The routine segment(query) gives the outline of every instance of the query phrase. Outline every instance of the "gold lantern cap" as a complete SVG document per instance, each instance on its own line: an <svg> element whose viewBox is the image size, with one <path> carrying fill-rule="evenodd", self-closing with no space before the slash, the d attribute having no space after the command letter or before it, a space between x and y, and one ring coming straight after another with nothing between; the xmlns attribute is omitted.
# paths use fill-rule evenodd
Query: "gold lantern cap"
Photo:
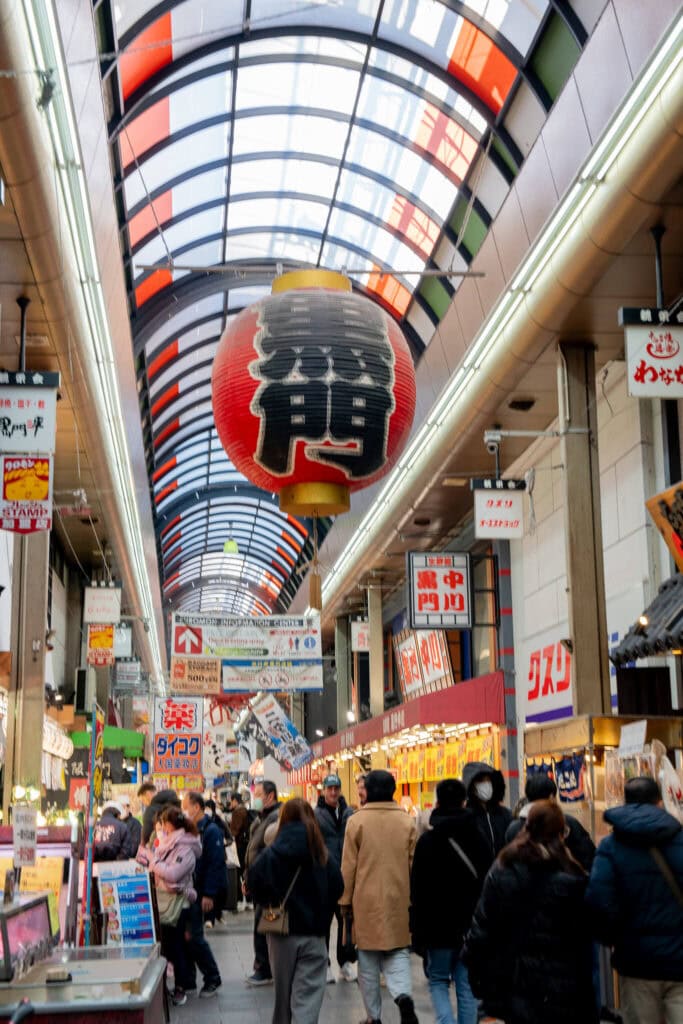
<svg viewBox="0 0 683 1024"><path fill-rule="evenodd" d="M322 269L304 269L284 273L274 279L272 283L272 294L298 289L319 288L344 291L352 291L351 281L345 276L339 272Z"/></svg>
<svg viewBox="0 0 683 1024"><path fill-rule="evenodd" d="M315 482L311 481L290 484L283 487L279 493L279 504L282 511L289 514L310 517L323 517L337 515L347 512L350 507L350 495L348 485L330 482Z"/></svg>

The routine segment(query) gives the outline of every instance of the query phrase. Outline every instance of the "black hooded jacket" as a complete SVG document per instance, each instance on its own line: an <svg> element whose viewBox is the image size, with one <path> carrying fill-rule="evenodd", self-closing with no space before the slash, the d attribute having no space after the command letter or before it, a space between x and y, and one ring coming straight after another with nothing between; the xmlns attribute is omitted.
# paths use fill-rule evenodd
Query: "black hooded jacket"
<svg viewBox="0 0 683 1024"><path fill-rule="evenodd" d="M347 821L354 811L348 806L343 796L339 797L338 805L336 811L329 807L326 802L323 794L321 794L314 812L320 828L329 854L341 868L342 853Z"/></svg>
<svg viewBox="0 0 683 1024"><path fill-rule="evenodd" d="M286 905L289 918L289 933L293 935L326 936L335 907L344 887L340 869L333 858L329 857L325 866L314 862L309 852L305 825L297 820L281 828L271 846L265 848L249 869L249 887L256 903L262 906L275 906L281 903L299 867L300 871Z"/></svg>
<svg viewBox="0 0 683 1024"><path fill-rule="evenodd" d="M410 923L414 949L421 953L429 949L461 949L464 935L468 930L491 859L489 851L481 836L473 813L463 808L446 814L436 807L430 818L431 829L422 834L416 846L411 874L411 898ZM450 843L451 838L457 843L476 871L477 878Z"/></svg>
<svg viewBox="0 0 683 1024"><path fill-rule="evenodd" d="M592 945L583 900L587 878L566 873L553 861L503 865L498 860L489 873L466 940L463 956L474 995L482 999L485 1012L513 1024L596 1024L598 1019L592 980Z"/></svg>
<svg viewBox="0 0 683 1024"><path fill-rule="evenodd" d="M506 831L513 819L509 809L492 800L485 805L477 798L473 788L484 774L493 778L494 769L485 763L477 762L471 762L464 767L462 780L467 790L467 807L474 813L480 832L490 851L490 862L492 862L500 851L506 844Z"/></svg>
<svg viewBox="0 0 683 1024"><path fill-rule="evenodd" d="M156 792L150 803L145 809L143 816L142 827L142 843L146 846L154 830L154 822L157 814L167 806L172 805L179 807L180 801L175 791L169 789Z"/></svg>

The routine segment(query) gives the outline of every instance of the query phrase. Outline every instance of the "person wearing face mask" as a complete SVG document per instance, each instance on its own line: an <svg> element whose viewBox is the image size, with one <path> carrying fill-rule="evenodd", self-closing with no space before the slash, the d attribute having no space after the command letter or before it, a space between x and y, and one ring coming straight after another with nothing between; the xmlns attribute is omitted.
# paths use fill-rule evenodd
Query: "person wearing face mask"
<svg viewBox="0 0 683 1024"><path fill-rule="evenodd" d="M243 886L245 896L249 896L249 870L266 847L266 833L269 827L277 822L279 814L277 787L271 780L264 780L255 784L251 804L252 809L257 815L251 826L249 842L246 853L246 868ZM262 907L254 903L254 956L253 973L245 979L248 985L253 986L271 985L273 981L266 936L257 931L262 912Z"/></svg>
<svg viewBox="0 0 683 1024"><path fill-rule="evenodd" d="M505 833L512 820L512 815L509 809L494 801L493 768L481 762L470 762L464 767L462 780L467 792L467 807L474 813L478 828L487 845L492 862L505 844Z"/></svg>

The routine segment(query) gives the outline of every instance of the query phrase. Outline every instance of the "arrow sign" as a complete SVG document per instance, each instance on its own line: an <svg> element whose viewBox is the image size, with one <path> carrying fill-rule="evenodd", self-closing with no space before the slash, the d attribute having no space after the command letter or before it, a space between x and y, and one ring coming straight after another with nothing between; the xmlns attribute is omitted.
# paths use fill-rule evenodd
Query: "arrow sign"
<svg viewBox="0 0 683 1024"><path fill-rule="evenodd" d="M175 653L189 655L202 653L202 633L200 628L194 629L187 626L176 626L175 639L174 647Z"/></svg>

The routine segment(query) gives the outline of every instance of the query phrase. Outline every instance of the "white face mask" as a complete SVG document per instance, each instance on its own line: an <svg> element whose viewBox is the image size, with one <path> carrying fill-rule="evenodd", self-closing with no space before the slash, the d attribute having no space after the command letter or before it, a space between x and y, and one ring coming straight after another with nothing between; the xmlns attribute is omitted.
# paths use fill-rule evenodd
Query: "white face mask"
<svg viewBox="0 0 683 1024"><path fill-rule="evenodd" d="M253 797L252 802L252 809L257 812L263 810L263 798L259 797Z"/></svg>
<svg viewBox="0 0 683 1024"><path fill-rule="evenodd" d="M493 794L493 787L490 781L477 782L474 787L476 796L483 802L488 802L491 798Z"/></svg>

